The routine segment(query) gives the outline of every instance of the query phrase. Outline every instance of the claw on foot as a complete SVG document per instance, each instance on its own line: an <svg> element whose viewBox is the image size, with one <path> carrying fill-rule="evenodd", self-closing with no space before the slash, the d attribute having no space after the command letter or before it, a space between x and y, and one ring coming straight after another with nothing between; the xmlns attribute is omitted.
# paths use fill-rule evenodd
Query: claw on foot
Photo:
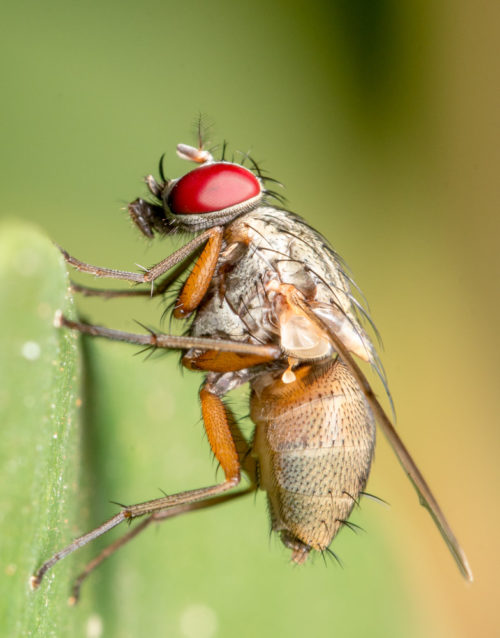
<svg viewBox="0 0 500 638"><path fill-rule="evenodd" d="M55 313L54 317L53 322L54 327L58 328L62 327L63 323L63 316L62 312L59 308Z"/></svg>

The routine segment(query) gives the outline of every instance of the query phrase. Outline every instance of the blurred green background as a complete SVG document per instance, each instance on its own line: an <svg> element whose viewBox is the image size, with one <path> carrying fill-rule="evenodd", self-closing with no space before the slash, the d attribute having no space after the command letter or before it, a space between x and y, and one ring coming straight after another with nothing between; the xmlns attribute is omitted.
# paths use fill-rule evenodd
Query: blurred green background
<svg viewBox="0 0 500 638"><path fill-rule="evenodd" d="M194 143L194 124L200 111L213 123L209 139L248 151L285 185L290 207L325 234L347 260L367 298L386 347L382 356L396 406L400 433L417 460L467 552L477 580L471 587L463 582L436 530L384 440L380 437L368 490L392 503L389 510L365 500L353 519L368 532L356 537L345 530L333 544L345 567L324 565L320 557L302 569L292 567L277 538L269 538L264 494L170 522L148 531L104 565L83 590L84 605L71 613L72 635L197 637L306 635L452 637L497 635L498 501L497 355L498 351L498 179L500 146L497 33L500 8L496 2L339 1L335 2L108 2L48 2L13 2L2 14L1 217L31 220L74 255L91 263L126 269L160 260L178 244L172 242L147 243L130 224L122 207L146 190L141 180L166 151L166 174L176 177L188 168L174 153L177 142ZM168 356L144 362L125 344L87 343L90 404L84 405L81 473L86 504L63 531L64 541L115 512L108 501L135 502L213 482L215 470L201 427L196 393L201 377L179 371L176 357ZM82 314L98 323L135 331L134 318L158 326L161 310L157 302L78 300ZM67 559L70 567L53 571L67 583L92 552ZM19 595L10 567L2 565L1 578L13 600ZM15 512L0 533L4 539L16 529ZM57 618L65 598L47 611ZM19 538L29 548L33 538ZM40 627L32 635L49 635Z"/></svg>

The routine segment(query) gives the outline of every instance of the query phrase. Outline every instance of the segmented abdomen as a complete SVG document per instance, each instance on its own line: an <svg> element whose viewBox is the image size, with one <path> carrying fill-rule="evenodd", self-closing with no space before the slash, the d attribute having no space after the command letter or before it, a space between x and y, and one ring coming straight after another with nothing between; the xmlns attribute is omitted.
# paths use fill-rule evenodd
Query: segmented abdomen
<svg viewBox="0 0 500 638"><path fill-rule="evenodd" d="M271 513L273 529L281 532L283 542L293 550L292 560L303 563L310 549L324 550L330 543L342 524L348 517L367 479L371 463L375 438L374 420L362 393L346 366L339 359L314 366L305 366L296 370L297 382L285 385L280 378L270 374L258 379L252 386L251 417L256 425L254 448L260 467L260 486L267 491Z"/></svg>

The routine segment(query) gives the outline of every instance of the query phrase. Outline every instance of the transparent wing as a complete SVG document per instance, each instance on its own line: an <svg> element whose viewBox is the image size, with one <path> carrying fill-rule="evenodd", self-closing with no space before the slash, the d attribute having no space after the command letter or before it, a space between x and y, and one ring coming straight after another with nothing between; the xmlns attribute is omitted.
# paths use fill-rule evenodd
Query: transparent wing
<svg viewBox="0 0 500 638"><path fill-rule="evenodd" d="M320 318L307 306L299 292L294 301L310 319L328 333L335 348L344 362L350 369L362 389L368 403L381 429L387 438L403 468L416 490L421 504L428 510L454 558L463 576L469 581L473 582L473 574L464 551L453 532L441 509L424 478L374 393L366 377L353 358L341 340L326 323Z"/></svg>

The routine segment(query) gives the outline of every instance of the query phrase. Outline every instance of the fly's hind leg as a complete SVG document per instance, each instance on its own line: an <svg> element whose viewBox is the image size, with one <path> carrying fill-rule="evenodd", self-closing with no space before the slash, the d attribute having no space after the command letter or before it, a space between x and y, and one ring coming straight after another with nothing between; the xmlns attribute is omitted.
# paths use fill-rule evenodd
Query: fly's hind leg
<svg viewBox="0 0 500 638"><path fill-rule="evenodd" d="M220 397L213 393L209 384L204 384L200 392L202 412L205 428L210 445L215 456L224 472L225 479L222 483L169 495L156 499L124 507L121 511L101 525L80 537L55 554L41 566L31 579L31 586L35 589L39 586L45 574L58 562L81 547L94 540L123 522L147 515L157 515L176 507L188 507L197 502L203 502L227 492L237 486L240 481L240 465L236 448L230 429L228 415L225 407Z"/></svg>
<svg viewBox="0 0 500 638"><path fill-rule="evenodd" d="M256 490L256 484L252 483L249 487L241 491L228 493L203 501L193 503L186 505L181 505L162 511L152 514L102 550L96 557L89 562L75 580L72 587L69 604L74 605L79 601L81 586L91 573L103 563L108 558L147 528L153 523L159 523L171 518L187 513L209 508L219 504L234 500L251 493Z"/></svg>
<svg viewBox="0 0 500 638"><path fill-rule="evenodd" d="M151 521L167 517L165 513L176 507L188 511L194 503L206 502L220 496L236 487L240 481L240 456L247 457L246 449L238 448L234 436L236 424L230 412L224 405L216 385L206 381L201 389L200 394L202 414L206 432L211 448L225 475L225 479L222 483L183 492L125 507L121 511L98 527L78 538L55 554L40 567L31 580L32 587L37 588L45 575L55 564L76 550L109 531L121 523L150 514ZM151 335L138 335L111 330L78 322L69 321L59 314L58 319L59 324L87 333L112 339L161 347L179 349L194 348L204 350L220 350L250 355L265 355L271 360L280 357L280 349L274 346L257 346L222 340L150 334ZM97 565L115 549L111 549L102 559L97 559ZM139 531L151 524L145 522ZM131 533L129 540L139 532ZM121 546L126 540L115 547ZM89 572L96 568L92 566Z"/></svg>
<svg viewBox="0 0 500 638"><path fill-rule="evenodd" d="M230 431L236 450L240 466L250 481L250 485L245 489L235 492L227 492L209 499L183 505L178 505L152 514L138 524L105 548L86 565L73 584L69 603L73 605L78 602L82 585L89 575L109 557L147 528L153 523L159 523L183 514L209 508L213 506L235 500L254 492L257 488L257 476L256 461L250 454L251 448L232 413L226 407L226 414ZM183 362L188 368L201 370L215 367L216 371L220 371L222 357L216 357L215 351L196 355L198 356L185 356ZM244 363L250 367L255 361L255 357L251 355L238 355L239 368ZM231 368L232 360L232 353L224 353L230 356L224 358L227 366ZM199 365L194 365L195 359ZM208 362L212 363L211 367Z"/></svg>

